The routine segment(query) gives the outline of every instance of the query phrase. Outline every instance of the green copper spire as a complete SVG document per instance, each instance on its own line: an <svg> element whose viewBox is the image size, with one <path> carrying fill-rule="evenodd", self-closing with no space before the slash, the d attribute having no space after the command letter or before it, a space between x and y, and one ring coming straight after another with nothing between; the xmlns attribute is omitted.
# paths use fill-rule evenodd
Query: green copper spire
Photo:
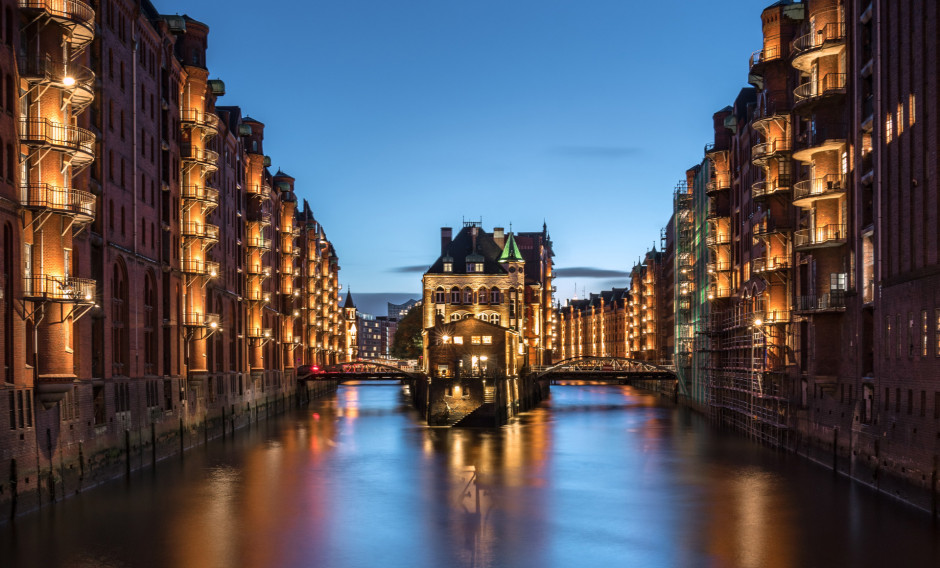
<svg viewBox="0 0 940 568"><path fill-rule="evenodd" d="M498 260L499 263L514 262L523 262L524 260L514 238L513 233L510 232L508 236L507 241Z"/></svg>

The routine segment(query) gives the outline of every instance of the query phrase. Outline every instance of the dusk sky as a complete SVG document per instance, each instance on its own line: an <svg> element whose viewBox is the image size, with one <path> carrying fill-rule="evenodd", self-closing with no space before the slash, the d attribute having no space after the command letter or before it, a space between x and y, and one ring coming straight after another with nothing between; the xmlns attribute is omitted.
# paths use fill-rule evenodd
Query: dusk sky
<svg viewBox="0 0 940 568"><path fill-rule="evenodd" d="M641 254L658 241L671 212L673 190L687 168L701 161L703 144L711 140L711 114L732 102L747 77L747 56L761 46L759 17L767 1L721 0L715 2L604 0L349 0L281 2L153 0L159 12L190 15L210 26L208 63L211 77L224 79L228 91L218 104L235 105L266 125L265 150L274 164L296 178L297 197L308 200L339 252L342 283L356 292L405 292L419 298L421 273L438 257L440 226L460 227L463 218L522 231L539 230L545 219L554 243L559 301L579 294L626 284L626 274Z"/></svg>

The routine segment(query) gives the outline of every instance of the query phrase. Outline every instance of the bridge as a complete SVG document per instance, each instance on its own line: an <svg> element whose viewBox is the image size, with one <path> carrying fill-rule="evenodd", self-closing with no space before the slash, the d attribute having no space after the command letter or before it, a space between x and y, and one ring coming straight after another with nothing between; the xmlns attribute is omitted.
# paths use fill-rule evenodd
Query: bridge
<svg viewBox="0 0 940 568"><path fill-rule="evenodd" d="M395 366L371 361L357 361L324 366L306 365L297 368L297 380L318 380L344 382L349 381L387 381L391 380L410 381L420 378L427 378L424 374L417 372L409 372Z"/></svg>
<svg viewBox="0 0 940 568"><path fill-rule="evenodd" d="M549 380L552 384L556 384L560 381L575 380L583 380L609 382L619 384L628 384L640 381L669 381L678 379L674 367L656 364L627 358L587 356L569 358L551 366L534 368L533 375L538 380Z"/></svg>

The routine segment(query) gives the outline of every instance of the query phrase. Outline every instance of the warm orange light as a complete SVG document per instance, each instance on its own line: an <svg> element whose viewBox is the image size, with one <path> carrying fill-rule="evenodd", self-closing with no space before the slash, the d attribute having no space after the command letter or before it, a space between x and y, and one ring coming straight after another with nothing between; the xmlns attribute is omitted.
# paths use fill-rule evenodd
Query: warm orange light
<svg viewBox="0 0 940 568"><path fill-rule="evenodd" d="M67 76L63 78L63 85L67 87L69 87L73 86L76 82L74 78L70 76Z"/></svg>

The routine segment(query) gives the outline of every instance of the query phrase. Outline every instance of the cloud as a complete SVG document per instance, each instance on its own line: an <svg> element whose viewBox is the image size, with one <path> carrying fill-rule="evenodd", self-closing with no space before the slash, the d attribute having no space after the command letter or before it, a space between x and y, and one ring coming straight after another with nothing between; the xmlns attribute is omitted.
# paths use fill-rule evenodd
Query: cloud
<svg viewBox="0 0 940 568"><path fill-rule="evenodd" d="M422 273L426 272L430 265L412 265L410 266L402 266L389 269L389 272L396 273L410 274L413 273Z"/></svg>
<svg viewBox="0 0 940 568"><path fill-rule="evenodd" d="M626 271L617 270L593 267L571 267L569 268L562 268L554 270L554 277L577 278L617 278L630 276L630 272Z"/></svg>
<svg viewBox="0 0 940 568"><path fill-rule="evenodd" d="M556 146L549 149L551 154L560 156L578 158L619 159L630 157L639 153L639 148L622 146L603 146L581 145L569 145L567 146Z"/></svg>

